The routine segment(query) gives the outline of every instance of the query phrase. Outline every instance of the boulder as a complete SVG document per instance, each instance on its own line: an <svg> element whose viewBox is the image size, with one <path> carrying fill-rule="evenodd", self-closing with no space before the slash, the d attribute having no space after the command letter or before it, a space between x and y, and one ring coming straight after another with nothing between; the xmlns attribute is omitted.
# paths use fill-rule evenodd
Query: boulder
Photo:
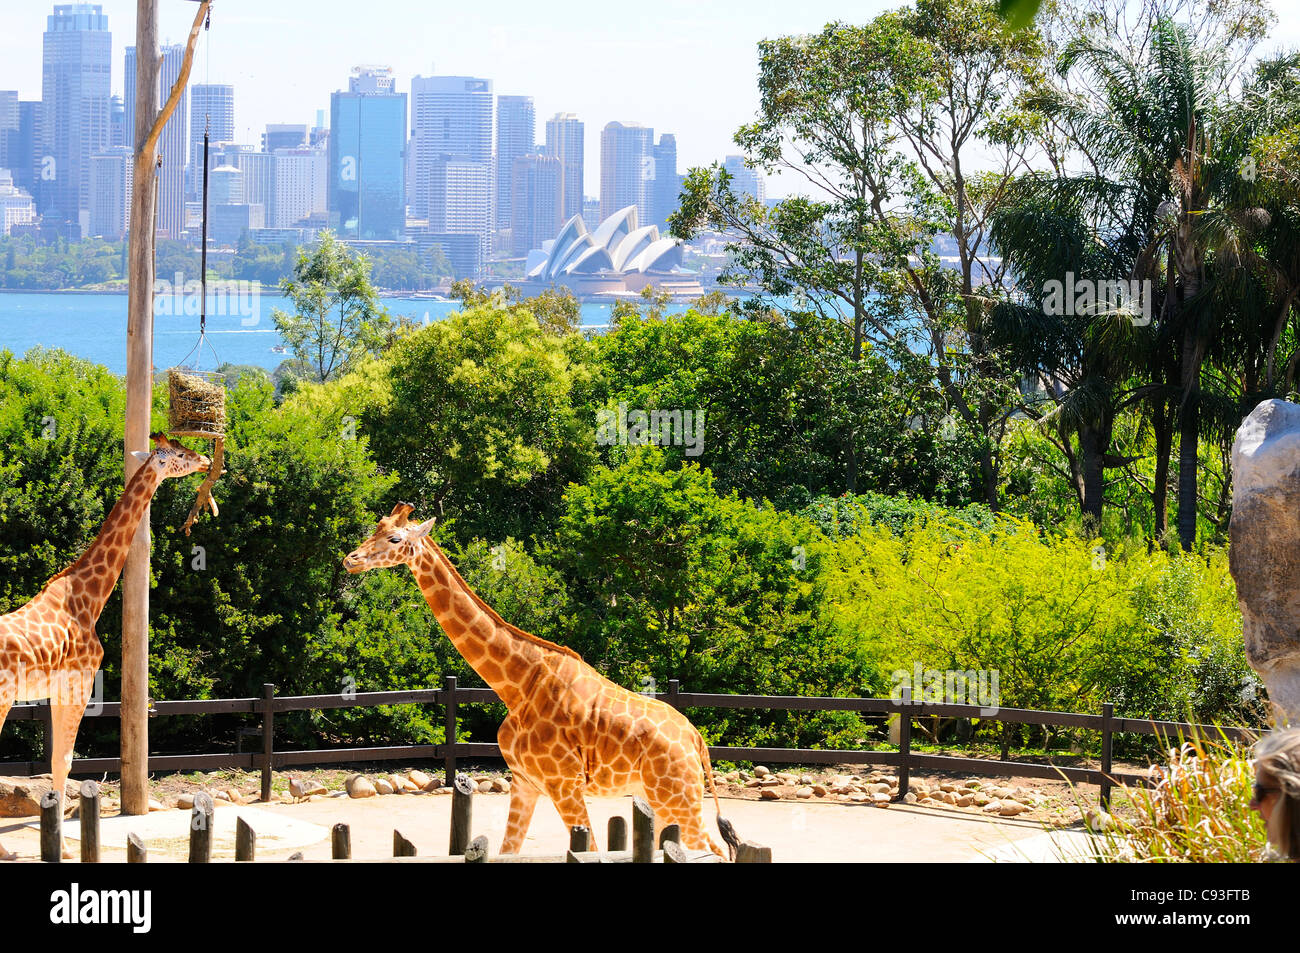
<svg viewBox="0 0 1300 953"><path fill-rule="evenodd" d="M23 817L38 817L40 813L40 801L44 794L52 789L53 780L51 775L46 774L25 778L0 778L0 818ZM75 808L80 792L79 782L69 781L65 784L64 805L65 816Z"/></svg>
<svg viewBox="0 0 1300 953"><path fill-rule="evenodd" d="M390 782L386 778L380 777L373 782L376 792L380 795L390 795L395 792Z"/></svg>
<svg viewBox="0 0 1300 953"><path fill-rule="evenodd" d="M357 774L350 776L345 782L345 789L348 796L356 799L373 797L379 794L376 787L366 776Z"/></svg>
<svg viewBox="0 0 1300 953"><path fill-rule="evenodd" d="M1242 616L1247 659L1263 681L1279 721L1300 724L1300 587L1295 584L1300 575L1300 405L1276 399L1261 402L1239 427L1232 449L1233 498L1229 558Z"/></svg>
<svg viewBox="0 0 1300 953"><path fill-rule="evenodd" d="M800 786L795 792L796 798L803 799L808 799L813 797L814 793L812 787L806 786Z"/></svg>
<svg viewBox="0 0 1300 953"><path fill-rule="evenodd" d="M760 791L760 798L764 800L776 800L780 798L780 793L770 786Z"/></svg>
<svg viewBox="0 0 1300 953"><path fill-rule="evenodd" d="M433 780L424 772L417 769L408 772L407 779L420 790L428 790Z"/></svg>
<svg viewBox="0 0 1300 953"><path fill-rule="evenodd" d="M753 772L756 777L763 778L771 774L770 769L764 766L759 765L754 767Z"/></svg>

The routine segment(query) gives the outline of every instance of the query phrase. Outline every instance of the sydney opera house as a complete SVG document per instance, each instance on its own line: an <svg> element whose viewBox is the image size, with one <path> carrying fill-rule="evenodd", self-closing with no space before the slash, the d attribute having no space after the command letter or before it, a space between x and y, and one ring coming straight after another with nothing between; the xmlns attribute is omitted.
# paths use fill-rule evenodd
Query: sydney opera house
<svg viewBox="0 0 1300 953"><path fill-rule="evenodd" d="M674 295L698 295L703 292L697 275L681 270L682 246L677 239L661 236L656 225L639 226L637 207L633 205L622 209L603 221L595 231L589 231L580 216L574 216L562 227L557 237L528 254L525 274L526 284L538 287L563 286L579 296L591 295L639 293L647 284Z"/></svg>

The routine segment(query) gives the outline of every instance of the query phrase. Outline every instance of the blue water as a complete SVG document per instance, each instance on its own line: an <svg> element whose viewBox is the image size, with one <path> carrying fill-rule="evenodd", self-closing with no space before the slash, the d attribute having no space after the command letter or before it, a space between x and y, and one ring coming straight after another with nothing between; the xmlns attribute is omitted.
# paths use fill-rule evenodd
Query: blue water
<svg viewBox="0 0 1300 953"><path fill-rule="evenodd" d="M0 347L21 356L33 347L57 348L102 365L120 376L126 372L126 333L128 297L124 294L91 294L61 293L39 294L0 293ZM212 370L220 363L245 364L273 370L290 355L271 351L282 342L271 315L275 308L290 310L290 303L281 295L264 294L256 297L230 296L223 300L208 297L207 338L198 367ZM198 314L184 314L184 303L161 298L155 308L154 335L154 362L156 369L194 363L191 355L198 339ZM404 298L385 298L381 301L395 318L402 315L423 323L440 320L460 308L459 302ZM608 324L613 304L585 302L580 309L583 327L599 328ZM689 307L684 304L666 308L672 313ZM197 309L197 301L190 301L192 311Z"/></svg>

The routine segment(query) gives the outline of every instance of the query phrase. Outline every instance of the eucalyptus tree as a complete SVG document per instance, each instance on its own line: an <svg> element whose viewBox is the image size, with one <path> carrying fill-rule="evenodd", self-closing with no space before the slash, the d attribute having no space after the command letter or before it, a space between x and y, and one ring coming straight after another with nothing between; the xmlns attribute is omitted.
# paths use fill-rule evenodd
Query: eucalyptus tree
<svg viewBox="0 0 1300 953"><path fill-rule="evenodd" d="M989 214L1004 197L1006 186L1025 166L1026 130L1014 101L1017 90L1037 81L1041 47L1034 30L1007 31L991 4L973 0L920 0L913 6L880 15L861 27L832 22L819 34L760 42L760 114L734 137L750 165L769 173L779 170L801 182L806 190L767 207L733 188L731 177L719 166L689 170L672 232L687 239L705 228L727 234L730 260L722 280L759 287L754 309L771 309L774 299L805 295L807 306L843 323L856 362L868 347L883 350L891 361L922 364L952 415L980 440L978 495L992 506L997 504L997 444L1012 408L1016 382L1000 364L987 339L988 306L1001 295L1002 269L986 255ZM856 489L858 466L854 425L845 431L848 489ZM933 249L939 239L954 248L955 267L945 267Z"/></svg>

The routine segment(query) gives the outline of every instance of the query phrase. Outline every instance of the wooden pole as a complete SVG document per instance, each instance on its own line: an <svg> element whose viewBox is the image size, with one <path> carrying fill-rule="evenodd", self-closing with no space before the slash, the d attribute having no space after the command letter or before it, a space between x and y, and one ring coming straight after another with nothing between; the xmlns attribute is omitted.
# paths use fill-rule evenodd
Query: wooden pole
<svg viewBox="0 0 1300 953"><path fill-rule="evenodd" d="M610 853L627 850L627 824L625 818L615 815L608 821L607 849Z"/></svg>
<svg viewBox="0 0 1300 953"><path fill-rule="evenodd" d="M243 817L236 817L236 853L235 858L236 862L255 862L256 837L254 829L247 823Z"/></svg>
<svg viewBox="0 0 1300 953"><path fill-rule="evenodd" d="M454 780L449 845L449 856L462 855L471 842L473 794L476 789L471 779L464 775L457 775Z"/></svg>
<svg viewBox="0 0 1300 953"><path fill-rule="evenodd" d="M351 859L350 826L344 823L338 823L333 826L331 835L332 859Z"/></svg>
<svg viewBox="0 0 1300 953"><path fill-rule="evenodd" d="M653 811L648 802L636 795L632 803L632 850L634 863L652 863L654 854L654 831L655 819Z"/></svg>
<svg viewBox="0 0 1300 953"><path fill-rule="evenodd" d="M161 133L188 82L197 38L210 7L209 0L201 2L189 37L180 72L163 109L159 111L160 58L156 0L137 0L136 27L137 73L136 79L133 177L128 264L127 389L124 438L125 480L129 481L141 464L131 453L148 452L153 382L153 297L158 148ZM147 506L123 570L121 701L121 811L128 815L148 814L148 675L149 671L148 602L150 536Z"/></svg>
<svg viewBox="0 0 1300 953"><path fill-rule="evenodd" d="M98 784L92 780L84 780L81 785L79 804L81 835L81 862L86 863L100 863L100 818L101 808Z"/></svg>
<svg viewBox="0 0 1300 953"><path fill-rule="evenodd" d="M41 861L49 863L61 863L61 825L62 821L61 800L57 792L50 790L42 795L40 802L40 845Z"/></svg>
<svg viewBox="0 0 1300 953"><path fill-rule="evenodd" d="M188 863L211 863L213 831L215 824L215 804L211 796L204 792L198 792L194 797L190 828L190 841Z"/></svg>
<svg viewBox="0 0 1300 953"><path fill-rule="evenodd" d="M142 839L138 834L132 832L128 834L127 843L127 863L147 863L147 849Z"/></svg>

